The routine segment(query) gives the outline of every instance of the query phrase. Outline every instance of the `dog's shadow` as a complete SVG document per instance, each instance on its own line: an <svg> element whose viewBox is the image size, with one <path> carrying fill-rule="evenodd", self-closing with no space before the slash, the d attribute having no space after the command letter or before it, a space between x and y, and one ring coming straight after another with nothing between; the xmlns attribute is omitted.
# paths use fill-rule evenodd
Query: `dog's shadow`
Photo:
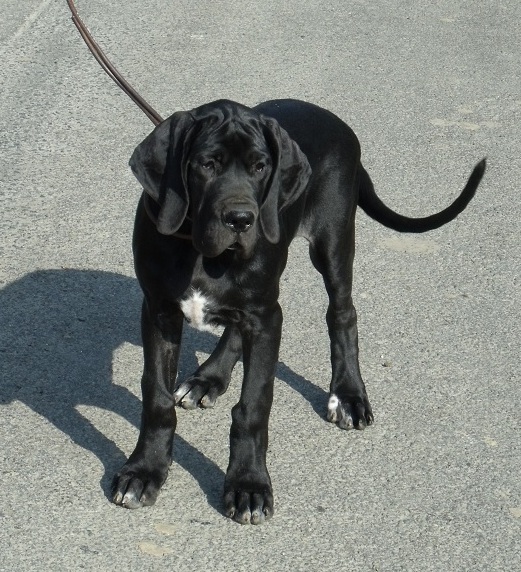
<svg viewBox="0 0 521 572"><path fill-rule="evenodd" d="M100 486L109 499L112 476L127 458L111 438L98 430L80 411L82 406L92 406L115 413L138 428L140 422L141 402L127 387L112 383L113 352L125 342L137 345L141 343L139 331L139 312L141 305L141 293L136 279L109 272L64 269L35 271L0 290L0 405L18 400L46 419L75 442L98 457L105 470ZM177 434L174 449L174 461L191 474L197 481L212 507L221 512L220 496L224 475L222 469ZM195 351L211 352L217 340L214 335L187 330L188 341L182 354L179 368L182 375L193 372L197 366ZM325 392L307 381L280 363L277 376L306 398L317 412L323 409L327 397Z"/></svg>

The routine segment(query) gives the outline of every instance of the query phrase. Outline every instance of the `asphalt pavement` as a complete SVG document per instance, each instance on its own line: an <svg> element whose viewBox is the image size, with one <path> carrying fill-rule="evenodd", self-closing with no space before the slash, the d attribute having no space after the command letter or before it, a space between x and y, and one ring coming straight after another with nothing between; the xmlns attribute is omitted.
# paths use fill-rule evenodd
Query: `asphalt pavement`
<svg viewBox="0 0 521 572"><path fill-rule="evenodd" d="M110 480L135 445L139 426L141 357L139 318L141 295L133 273L130 245L134 210L141 190L126 164L134 148L152 129L152 124L98 66L73 26L65 0L3 0L0 21L0 489L0 571L231 571L341 570L376 571L512 571L521 569L520 343L521 181L521 5L517 0L456 2L266 0L262 1L77 0L77 9L113 63L163 116L223 97L251 105L270 98L294 97L326 107L350 124L361 140L363 161L381 198L401 213L422 217L448 205L464 184L474 164L486 155L489 167L475 198L455 222L423 236L399 235L358 214L354 297L359 317L361 367L375 415L376 425L362 432L344 432L324 420L330 372L324 287L309 261L305 240L294 241L280 296L285 318L270 430L268 462L275 493L275 517L263 526L241 526L223 517L220 496L227 463L230 411L240 392L240 363L228 393L209 411L180 411L171 473L155 506L131 512L109 503ZM186 376L211 352L216 337L187 328L179 375Z"/></svg>

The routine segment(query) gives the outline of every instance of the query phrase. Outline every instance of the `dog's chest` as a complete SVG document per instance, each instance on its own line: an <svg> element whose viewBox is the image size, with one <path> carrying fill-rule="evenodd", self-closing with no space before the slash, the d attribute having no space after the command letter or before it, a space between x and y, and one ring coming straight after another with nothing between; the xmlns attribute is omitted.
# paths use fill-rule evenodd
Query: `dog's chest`
<svg viewBox="0 0 521 572"><path fill-rule="evenodd" d="M238 309L236 305L228 302L214 295L205 293L201 289L192 287L179 301L180 307L187 321L195 328L202 331L215 332L216 326L222 326L241 321L244 316L244 311Z"/></svg>
<svg viewBox="0 0 521 572"><path fill-rule="evenodd" d="M209 311L212 306L212 302L210 298L206 296L200 291L196 289L191 289L189 293L181 300L180 305L182 311L187 321L194 327L203 331L212 331L213 329L208 320L209 316Z"/></svg>
<svg viewBox="0 0 521 572"><path fill-rule="evenodd" d="M265 278L263 273L255 270L257 266L239 271L210 263L201 259L195 265L192 272L191 283L187 290L177 298L180 308L188 322L195 328L205 331L214 331L216 326L224 326L243 322L251 314L255 314L260 311L268 304L272 304L278 293L276 282L270 283L271 288L258 288L259 283Z"/></svg>

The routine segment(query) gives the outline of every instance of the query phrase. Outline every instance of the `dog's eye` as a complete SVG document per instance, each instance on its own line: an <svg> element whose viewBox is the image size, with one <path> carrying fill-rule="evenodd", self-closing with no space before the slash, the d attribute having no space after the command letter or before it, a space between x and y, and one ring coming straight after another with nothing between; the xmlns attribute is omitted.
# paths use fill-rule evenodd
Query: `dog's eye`
<svg viewBox="0 0 521 572"><path fill-rule="evenodd" d="M260 173L263 172L266 166L265 163L261 162L257 162L254 166L256 172Z"/></svg>
<svg viewBox="0 0 521 572"><path fill-rule="evenodd" d="M206 170L213 170L215 167L215 162L212 160L207 160L202 162L202 167Z"/></svg>

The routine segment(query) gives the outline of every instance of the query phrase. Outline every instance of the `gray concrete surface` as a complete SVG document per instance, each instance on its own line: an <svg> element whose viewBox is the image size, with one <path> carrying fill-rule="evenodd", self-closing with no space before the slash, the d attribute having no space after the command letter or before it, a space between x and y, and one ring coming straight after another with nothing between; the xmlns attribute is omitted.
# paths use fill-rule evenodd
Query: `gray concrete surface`
<svg viewBox="0 0 521 572"><path fill-rule="evenodd" d="M0 21L0 180L1 184L0 293L0 571L123 570L208 570L511 571L520 569L520 453L519 326L521 98L520 7L518 0L413 2L408 0L250 1L78 0L78 9L101 45L136 87L164 115L225 96L249 104L276 97L298 97L327 107L352 124L362 143L364 161L382 198L401 212L418 215L442 208L459 192L475 162L487 155L490 167L473 203L453 224L421 237L394 234L359 214L355 297L360 319L361 365L376 416L376 426L363 432L344 433L324 421L329 372L328 342L323 317L327 301L320 280L309 264L305 242L295 242L283 281L284 332L271 425L269 465L276 495L276 517L263 527L242 527L225 519L220 512L220 492L227 462L230 409L238 398L240 367L230 390L213 411L181 412L172 473L155 507L132 512L116 508L106 499L111 476L134 447L137 435L141 354L138 325L140 294L133 275L130 247L133 213L140 191L126 164L133 148L153 126L101 71L70 22L65 0L3 0ZM214 338L187 330L180 374L187 375L211 350Z"/></svg>

